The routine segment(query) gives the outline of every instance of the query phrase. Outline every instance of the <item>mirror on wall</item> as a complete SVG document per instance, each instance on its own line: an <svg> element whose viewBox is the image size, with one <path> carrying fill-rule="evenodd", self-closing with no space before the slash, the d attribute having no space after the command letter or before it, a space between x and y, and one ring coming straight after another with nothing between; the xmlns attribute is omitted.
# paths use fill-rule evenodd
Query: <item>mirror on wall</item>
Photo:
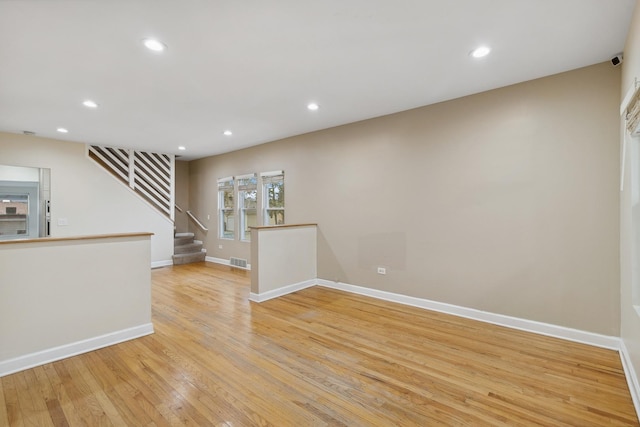
<svg viewBox="0 0 640 427"><path fill-rule="evenodd" d="M0 165L0 240L22 239L29 238L45 237L50 235L50 169L18 166Z"/></svg>

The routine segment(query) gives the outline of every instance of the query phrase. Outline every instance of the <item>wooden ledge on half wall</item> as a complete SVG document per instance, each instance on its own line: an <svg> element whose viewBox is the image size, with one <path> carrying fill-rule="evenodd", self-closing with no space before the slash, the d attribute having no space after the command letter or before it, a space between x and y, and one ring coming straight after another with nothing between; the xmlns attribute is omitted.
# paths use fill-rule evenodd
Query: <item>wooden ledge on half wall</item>
<svg viewBox="0 0 640 427"><path fill-rule="evenodd" d="M319 224L315 223L304 223L300 224L282 224L278 225L258 226L250 226L249 229L263 230L272 229L290 228L295 227L301 227L316 226Z"/></svg>
<svg viewBox="0 0 640 427"><path fill-rule="evenodd" d="M56 237L50 237L28 238L23 239L1 240L0 245L5 244L36 243L57 242L83 240L91 240L106 239L121 238L144 237L149 237L155 234L154 233L148 232L131 232L129 233L117 233L109 234L87 235L76 236Z"/></svg>

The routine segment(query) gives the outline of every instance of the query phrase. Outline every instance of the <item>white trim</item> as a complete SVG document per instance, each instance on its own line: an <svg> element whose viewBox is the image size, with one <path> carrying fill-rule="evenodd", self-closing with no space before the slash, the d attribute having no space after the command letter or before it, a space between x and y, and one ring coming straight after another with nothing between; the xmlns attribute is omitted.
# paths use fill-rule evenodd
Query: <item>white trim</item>
<svg viewBox="0 0 640 427"><path fill-rule="evenodd" d="M224 259L207 256L206 255L205 260L205 261L224 265L229 266L231 266L230 261L231 260L226 260ZM239 267L237 266L232 266L235 268L246 270L251 270L251 264L247 264L246 268Z"/></svg>
<svg viewBox="0 0 640 427"><path fill-rule="evenodd" d="M128 169L128 166L121 161L117 158L112 155L109 151L105 151L110 160L108 160L105 156L94 149L91 145L87 144L87 158L91 159L90 154L91 153L100 159L106 164L108 168L119 176L124 180L126 180L128 185L129 175L124 173L120 169L109 167L110 161L117 163L124 169ZM109 147L103 147L106 148L111 148Z"/></svg>
<svg viewBox="0 0 640 427"><path fill-rule="evenodd" d="M265 177L283 175L284 173L284 171L280 170L277 171L263 172L260 173L260 177Z"/></svg>
<svg viewBox="0 0 640 427"><path fill-rule="evenodd" d="M638 377L633 366L629 353L623 340L621 338L620 343L620 348L619 352L625 376L637 415L640 419L640 385L638 381Z"/></svg>
<svg viewBox="0 0 640 427"><path fill-rule="evenodd" d="M322 286L393 302L440 312L520 330L591 345L614 350L620 350L620 338L599 334L536 321L518 318L445 303L372 289L339 282L317 279L317 283Z"/></svg>
<svg viewBox="0 0 640 427"><path fill-rule="evenodd" d="M153 261L151 263L151 268L153 269L162 267L169 266L173 265L173 262L170 258L169 260Z"/></svg>
<svg viewBox="0 0 640 427"><path fill-rule="evenodd" d="M73 356L102 348L154 333L152 322L142 325L75 342L61 346L48 349L7 360L0 361L0 377Z"/></svg>
<svg viewBox="0 0 640 427"><path fill-rule="evenodd" d="M135 156L135 150L129 149L131 150L127 150L129 155L128 165L128 184L131 189L134 189L135 183L136 182L135 177L136 173Z"/></svg>
<svg viewBox="0 0 640 427"><path fill-rule="evenodd" d="M623 134L622 152L621 156L620 173L620 192L624 192L624 183L626 160L627 142L628 138L627 137L628 133L626 130L626 120L625 122L625 128Z"/></svg>
<svg viewBox="0 0 640 427"><path fill-rule="evenodd" d="M217 258L209 256L205 256L205 261L215 263L229 266L230 265L230 261L225 259Z"/></svg>
<svg viewBox="0 0 640 427"><path fill-rule="evenodd" d="M171 154L170 157L170 190L169 188L170 196L170 216L171 220L175 222L175 209L171 208L176 205L175 183L176 177L175 155Z"/></svg>
<svg viewBox="0 0 640 427"><path fill-rule="evenodd" d="M229 176L231 177L220 178L216 181L219 183L222 183L230 181L234 181L234 177L233 176Z"/></svg>
<svg viewBox="0 0 640 427"><path fill-rule="evenodd" d="M625 96L620 106L620 116L622 116L625 112L630 102L634 96L638 87L638 80L637 76L634 80L634 81L627 91Z"/></svg>
<svg viewBox="0 0 640 427"><path fill-rule="evenodd" d="M250 173L252 174L247 174L235 176L235 179L238 180L251 178L255 178L257 177L256 173Z"/></svg>
<svg viewBox="0 0 640 427"><path fill-rule="evenodd" d="M304 289L317 285L317 280L312 279L301 282L281 287L280 288L265 292L259 294L251 292L249 296L249 300L260 303L268 300L282 296Z"/></svg>

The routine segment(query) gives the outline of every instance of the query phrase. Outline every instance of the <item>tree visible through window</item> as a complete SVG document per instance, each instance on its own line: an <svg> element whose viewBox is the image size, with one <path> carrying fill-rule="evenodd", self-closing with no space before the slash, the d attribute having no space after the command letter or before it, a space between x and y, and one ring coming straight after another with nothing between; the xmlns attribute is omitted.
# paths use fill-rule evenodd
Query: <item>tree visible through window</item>
<svg viewBox="0 0 640 427"><path fill-rule="evenodd" d="M255 174L247 176L237 177L238 187L238 206L240 222L240 239L246 241L250 241L250 227L257 225L257 178Z"/></svg>
<svg viewBox="0 0 640 427"><path fill-rule="evenodd" d="M235 239L234 200L234 182L233 178L224 178L219 180L218 181L218 196L219 218L219 237L225 239Z"/></svg>
<svg viewBox="0 0 640 427"><path fill-rule="evenodd" d="M278 173L268 174L262 174L263 188L263 225L279 225L285 223L285 198L284 175L283 171Z"/></svg>

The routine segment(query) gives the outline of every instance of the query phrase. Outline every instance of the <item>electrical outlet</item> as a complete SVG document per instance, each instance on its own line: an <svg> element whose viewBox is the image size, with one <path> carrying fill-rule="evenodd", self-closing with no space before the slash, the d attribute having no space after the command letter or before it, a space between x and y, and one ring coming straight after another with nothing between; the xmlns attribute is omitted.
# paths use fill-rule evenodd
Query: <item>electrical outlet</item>
<svg viewBox="0 0 640 427"><path fill-rule="evenodd" d="M210 216L209 213L207 216L207 220L210 220Z"/></svg>
<svg viewBox="0 0 640 427"><path fill-rule="evenodd" d="M223 245L218 245L219 250L220 249L223 249Z"/></svg>
<svg viewBox="0 0 640 427"><path fill-rule="evenodd" d="M382 267L378 267L377 269L377 273L381 275L386 275L386 268Z"/></svg>

